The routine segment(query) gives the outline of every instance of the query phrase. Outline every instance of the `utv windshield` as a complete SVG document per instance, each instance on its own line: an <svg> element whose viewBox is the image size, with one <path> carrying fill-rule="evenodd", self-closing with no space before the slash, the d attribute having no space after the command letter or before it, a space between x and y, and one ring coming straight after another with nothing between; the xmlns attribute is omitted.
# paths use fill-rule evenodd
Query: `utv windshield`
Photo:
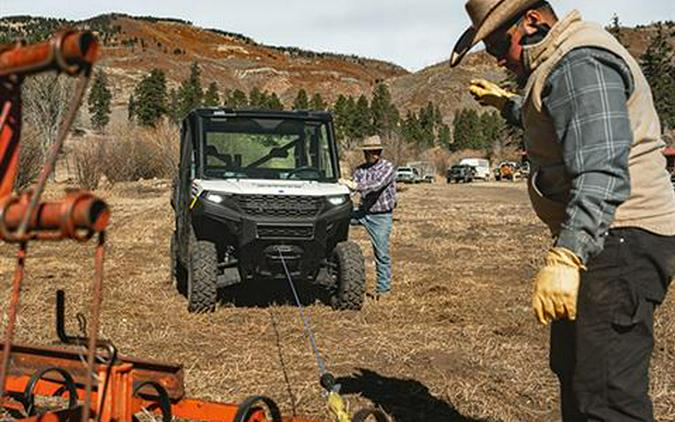
<svg viewBox="0 0 675 422"><path fill-rule="evenodd" d="M327 123L322 121L294 119L251 117L208 118L204 122L203 174L206 178L219 179L240 178L327 181L335 180L335 169L332 150L328 137Z"/></svg>

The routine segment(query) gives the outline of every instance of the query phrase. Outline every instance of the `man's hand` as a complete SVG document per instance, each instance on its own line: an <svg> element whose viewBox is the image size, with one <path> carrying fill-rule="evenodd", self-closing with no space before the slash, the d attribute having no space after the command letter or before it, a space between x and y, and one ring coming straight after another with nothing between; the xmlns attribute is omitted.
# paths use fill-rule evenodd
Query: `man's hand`
<svg viewBox="0 0 675 422"><path fill-rule="evenodd" d="M517 95L503 89L494 83L483 79L471 80L469 91L474 98L482 105L486 106L489 105L497 108L501 112L510 98Z"/></svg>
<svg viewBox="0 0 675 422"><path fill-rule="evenodd" d="M338 183L345 186L349 188L350 190L355 191L358 189L358 183L355 182L347 179L340 178L339 180L338 178Z"/></svg>
<svg viewBox="0 0 675 422"><path fill-rule="evenodd" d="M547 253L545 265L535 277L532 304L536 317L540 323L546 325L554 320L565 319L576 320L577 301L580 279L580 272L586 269L581 260L570 250L560 247L554 247Z"/></svg>

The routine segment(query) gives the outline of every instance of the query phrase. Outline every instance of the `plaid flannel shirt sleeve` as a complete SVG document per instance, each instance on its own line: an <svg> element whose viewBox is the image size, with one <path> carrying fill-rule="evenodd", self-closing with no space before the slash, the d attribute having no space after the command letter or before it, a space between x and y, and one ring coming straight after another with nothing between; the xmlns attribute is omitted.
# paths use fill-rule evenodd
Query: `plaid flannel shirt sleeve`
<svg viewBox="0 0 675 422"><path fill-rule="evenodd" d="M566 212L566 218L556 244L572 251L585 262L603 250L604 236L613 221L616 208L630 196L630 181L628 169L629 152L633 143L633 136L626 103L633 90L632 77L627 65L623 60L608 51L594 48L582 48L568 53L549 76L543 98L544 105L553 120L558 139L562 146L564 163L571 180L571 190Z"/></svg>
<svg viewBox="0 0 675 422"><path fill-rule="evenodd" d="M395 168L390 162L383 162L383 164L372 171L375 174L369 180L361 174L357 176L355 172L354 178L358 185L357 189L363 196L373 192L377 192L393 182L395 177Z"/></svg>

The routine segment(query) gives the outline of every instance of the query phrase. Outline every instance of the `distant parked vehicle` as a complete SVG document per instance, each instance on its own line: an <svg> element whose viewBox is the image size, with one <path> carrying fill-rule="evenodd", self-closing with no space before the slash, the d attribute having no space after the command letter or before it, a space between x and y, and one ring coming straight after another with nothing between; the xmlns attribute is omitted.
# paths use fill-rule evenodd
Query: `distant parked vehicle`
<svg viewBox="0 0 675 422"><path fill-rule="evenodd" d="M499 165L495 170L495 178L497 181L504 180L516 181L522 177L522 173L519 165L517 162L509 161L502 161Z"/></svg>
<svg viewBox="0 0 675 422"><path fill-rule="evenodd" d="M475 171L475 178L480 179L484 181L490 181L491 177L491 171L490 164L489 160L480 158L465 158L460 161L459 165L468 165L474 167Z"/></svg>
<svg viewBox="0 0 675 422"><path fill-rule="evenodd" d="M464 164L452 165L447 171L446 178L447 183L469 183L473 181L476 175L476 171L474 167L469 165Z"/></svg>
<svg viewBox="0 0 675 422"><path fill-rule="evenodd" d="M407 167L398 167L396 174L396 182L403 183L418 183L418 176L413 168Z"/></svg>
<svg viewBox="0 0 675 422"><path fill-rule="evenodd" d="M414 173L416 170L418 177L418 182L431 182L435 177L435 168L433 163L428 161L418 161L414 162L410 162L406 163L405 167L413 168Z"/></svg>
<svg viewBox="0 0 675 422"><path fill-rule="evenodd" d="M435 175L431 174L428 174L424 176L422 180L425 183L435 183Z"/></svg>

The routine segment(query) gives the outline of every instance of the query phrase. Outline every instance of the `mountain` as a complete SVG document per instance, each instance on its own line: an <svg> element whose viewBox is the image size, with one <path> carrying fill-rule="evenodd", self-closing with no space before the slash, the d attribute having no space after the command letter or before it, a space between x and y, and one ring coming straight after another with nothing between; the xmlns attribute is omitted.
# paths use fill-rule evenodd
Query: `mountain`
<svg viewBox="0 0 675 422"><path fill-rule="evenodd" d="M62 26L73 26L82 29L89 29L97 33L104 47L99 66L105 69L113 86L114 103L120 108L125 105L134 85L153 68L165 70L170 86L176 86L187 77L191 62L198 61L202 71L201 82L204 87L214 80L222 93L226 89L239 89L248 92L254 87L276 93L287 107L292 103L299 89L304 88L310 96L317 91L330 103L340 94L356 96L363 94L369 96L376 83L384 82L389 86L393 100L403 116L408 109L418 110L430 101L439 106L445 123L451 123L455 110L462 108L479 108L466 90L470 80L479 77L501 82L507 75L495 65L495 60L481 51L468 55L461 65L453 69L445 62L412 73L392 63L353 56L308 51L296 48L266 46L242 35L215 29L200 28L187 21L172 18L136 17L120 14L108 14L77 22L60 19L40 18L25 16L7 17L0 19L0 44L17 37L25 37L29 42L45 38ZM618 29L619 37L635 57L642 55L657 30L657 24ZM666 22L663 26L669 33L671 45L675 48L674 22Z"/></svg>
<svg viewBox="0 0 675 422"><path fill-rule="evenodd" d="M301 87L311 95L317 91L331 103L340 94L356 96L368 91L379 82L410 73L400 66L382 61L358 57L328 53L318 53L290 47L275 47L263 45L245 36L214 29L206 29L178 19L147 17L135 17L119 14L109 14L78 22L66 20L23 16L0 18L0 42L22 37L30 41L42 40L60 28L66 26L93 30L104 46L98 66L104 69L113 83L115 104L125 103L134 85L153 68L164 69L170 86L175 86L188 76L191 62L198 61L202 72L201 80L204 87L214 80L221 89L239 89L248 92L254 87L276 93L286 105L290 105Z"/></svg>

